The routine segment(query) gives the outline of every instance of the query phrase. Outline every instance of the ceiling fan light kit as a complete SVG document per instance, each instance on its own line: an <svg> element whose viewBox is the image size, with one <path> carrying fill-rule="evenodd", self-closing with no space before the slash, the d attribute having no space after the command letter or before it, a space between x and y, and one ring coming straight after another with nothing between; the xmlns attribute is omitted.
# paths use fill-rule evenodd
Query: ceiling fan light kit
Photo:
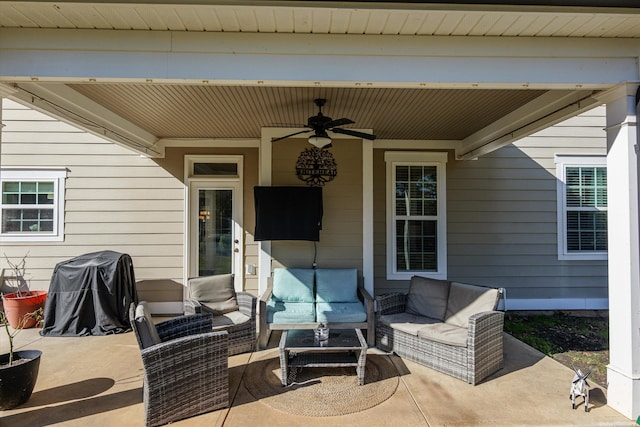
<svg viewBox="0 0 640 427"><path fill-rule="evenodd" d="M323 132L323 134L317 135L313 135L308 138L308 142L316 147L321 149L324 148L330 148L332 145L332 141L330 137L325 133L327 132Z"/></svg>
<svg viewBox="0 0 640 427"><path fill-rule="evenodd" d="M313 132L313 135L308 137L308 142L318 148L327 148L331 147L331 139L327 132L330 131L336 133L352 136L364 139L373 140L377 137L375 135L338 127L345 125L354 124L355 122L348 118L342 118L334 120L330 117L326 116L322 113L322 107L326 104L326 99L319 98L314 100L315 105L319 108L317 115L308 118L306 128L311 129L297 132L280 137L271 139L273 143L282 140L301 134Z"/></svg>

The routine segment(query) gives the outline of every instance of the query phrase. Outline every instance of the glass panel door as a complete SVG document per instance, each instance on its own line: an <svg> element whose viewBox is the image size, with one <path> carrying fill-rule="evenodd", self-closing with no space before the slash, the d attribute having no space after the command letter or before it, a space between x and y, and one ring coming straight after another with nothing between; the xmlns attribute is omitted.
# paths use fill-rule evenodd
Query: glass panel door
<svg viewBox="0 0 640 427"><path fill-rule="evenodd" d="M234 240L232 210L232 189L198 189L198 258L197 263L198 267L197 276L232 273Z"/></svg>
<svg viewBox="0 0 640 427"><path fill-rule="evenodd" d="M234 273L236 289L241 289L242 275L241 210L241 194L238 183L215 181L216 180L204 181L190 181L189 192L190 205L189 214L190 221L189 228L189 268L188 277Z"/></svg>

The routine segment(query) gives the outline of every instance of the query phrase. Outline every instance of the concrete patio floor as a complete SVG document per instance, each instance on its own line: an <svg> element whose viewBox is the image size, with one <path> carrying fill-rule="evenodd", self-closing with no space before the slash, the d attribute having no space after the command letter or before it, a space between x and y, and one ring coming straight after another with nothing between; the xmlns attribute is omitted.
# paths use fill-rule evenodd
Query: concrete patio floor
<svg viewBox="0 0 640 427"><path fill-rule="evenodd" d="M274 352L278 336L272 336L267 351L232 356L229 360L231 407L171 424L177 426L225 426L232 427L284 425L297 426L616 426L633 426L637 424L606 405L606 389L592 382L589 411L585 413L581 398L579 408L573 411L568 395L573 371L510 336L505 334L505 367L475 387L430 369L395 356L390 356L400 375L398 389L388 400L370 409L350 415L322 417L304 417L281 412L256 399L247 391L242 381L246 366L267 352ZM142 396L143 371L139 350L133 333L105 336L73 337L40 337L36 328L21 331L16 340L19 348L43 351L38 381L30 400L19 408L0 412L0 426L25 427L52 425L79 426L142 426L144 422ZM0 353L7 352L7 338L2 334ZM383 354L372 347L368 353Z"/></svg>

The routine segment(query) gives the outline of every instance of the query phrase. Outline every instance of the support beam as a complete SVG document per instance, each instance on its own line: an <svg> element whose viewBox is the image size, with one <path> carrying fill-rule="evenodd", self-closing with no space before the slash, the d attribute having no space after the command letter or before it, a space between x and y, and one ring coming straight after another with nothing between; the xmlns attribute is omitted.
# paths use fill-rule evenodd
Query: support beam
<svg viewBox="0 0 640 427"><path fill-rule="evenodd" d="M62 83L28 83L24 82L12 86L15 92L9 97L19 102L39 111L130 149L136 152L149 157L164 157L164 149L156 144L157 140L155 136L106 108L93 101Z"/></svg>
<svg viewBox="0 0 640 427"><path fill-rule="evenodd" d="M371 296L374 296L374 245L373 238L374 234L373 181L374 172L373 169L373 142L368 140L362 140L363 184L362 190L363 210L363 268L364 286Z"/></svg>
<svg viewBox="0 0 640 427"><path fill-rule="evenodd" d="M636 94L638 84L622 86L607 103L607 124L608 224L609 282L610 362L607 368L608 391L607 404L630 419L636 419L640 414L640 202L639 187L640 173L637 122L638 115Z"/></svg>
<svg viewBox="0 0 640 427"><path fill-rule="evenodd" d="M461 160L469 160L489 153L530 135L597 106L600 102L594 98L592 91L570 91L550 91L544 94L463 140L460 148L456 150L456 159Z"/></svg>
<svg viewBox="0 0 640 427"><path fill-rule="evenodd" d="M553 40L530 37L454 37L336 34L233 33L217 32L38 29L0 29L0 81L66 81L93 83L126 81L137 82L244 84L262 85L443 88L600 89L637 78L636 63L638 48L634 40L604 39L591 40L571 38Z"/></svg>
<svg viewBox="0 0 640 427"><path fill-rule="evenodd" d="M276 136L275 131L270 129L262 129L259 153L259 185L264 186L270 186L272 183L272 138ZM261 297L267 289L268 281L271 276L272 249L271 245L271 241L260 241L258 251L258 293Z"/></svg>

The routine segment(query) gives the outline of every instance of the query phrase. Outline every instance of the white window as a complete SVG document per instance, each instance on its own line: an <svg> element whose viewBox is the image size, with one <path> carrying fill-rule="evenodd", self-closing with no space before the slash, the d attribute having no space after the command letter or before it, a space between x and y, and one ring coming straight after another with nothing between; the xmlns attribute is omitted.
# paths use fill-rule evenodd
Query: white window
<svg viewBox="0 0 640 427"><path fill-rule="evenodd" d="M387 167L387 280L408 280L415 274L438 279L446 279L446 169L447 153L403 152L388 152L384 154Z"/></svg>
<svg viewBox="0 0 640 427"><path fill-rule="evenodd" d="M607 227L607 177L606 158L602 156L556 156L558 185L558 259L593 260L606 260L608 240Z"/></svg>
<svg viewBox="0 0 640 427"><path fill-rule="evenodd" d="M1 169L0 174L1 202L0 207L0 236L3 241L64 241L64 186L67 170Z"/></svg>

